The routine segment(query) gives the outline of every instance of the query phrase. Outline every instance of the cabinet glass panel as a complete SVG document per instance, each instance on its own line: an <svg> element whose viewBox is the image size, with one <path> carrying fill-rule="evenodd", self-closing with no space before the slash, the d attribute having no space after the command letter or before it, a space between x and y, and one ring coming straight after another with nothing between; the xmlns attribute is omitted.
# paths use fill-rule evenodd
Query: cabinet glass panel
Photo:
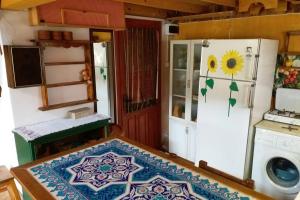
<svg viewBox="0 0 300 200"><path fill-rule="evenodd" d="M173 49L173 69L172 96L172 116L184 119L185 117L186 92L187 67L187 57L188 45L184 44L174 44Z"/></svg>
<svg viewBox="0 0 300 200"><path fill-rule="evenodd" d="M188 46L185 44L174 44L173 49L173 69L187 69L187 54Z"/></svg>
<svg viewBox="0 0 300 200"><path fill-rule="evenodd" d="M199 85L200 68L201 56L201 51L202 45L200 44L195 44L194 47L193 58L193 62L192 85L192 94L191 116L191 120L193 121L197 121L197 111L198 103Z"/></svg>

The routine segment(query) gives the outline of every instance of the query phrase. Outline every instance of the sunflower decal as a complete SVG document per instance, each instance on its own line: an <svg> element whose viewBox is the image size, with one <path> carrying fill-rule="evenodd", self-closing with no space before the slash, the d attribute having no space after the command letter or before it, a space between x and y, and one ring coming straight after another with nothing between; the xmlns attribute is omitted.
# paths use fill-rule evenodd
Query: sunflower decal
<svg viewBox="0 0 300 200"><path fill-rule="evenodd" d="M209 72L211 73L215 73L217 69L218 65L218 63L216 57L214 55L210 55L208 58L207 63L207 67L208 65L206 76L205 87L203 88L201 88L201 93L203 97L204 95L205 99L205 103L206 101L206 97L208 89L208 88L213 89L214 85L214 80L210 78L209 80L208 77Z"/></svg>
<svg viewBox="0 0 300 200"><path fill-rule="evenodd" d="M208 71L212 73L215 73L217 69L217 63L218 65L216 57L214 55L210 55L208 58L208 64L207 62L208 67Z"/></svg>
<svg viewBox="0 0 300 200"><path fill-rule="evenodd" d="M230 91L230 95L228 101L228 118L230 115L230 108L235 106L237 102L237 100L231 96L233 92L238 92L239 90L237 83L234 80L234 75L236 75L242 70L244 66L244 62L243 58L239 52L235 50L231 50L227 52L226 53L222 58L222 69L225 74L230 75L231 75L231 83L229 87Z"/></svg>
<svg viewBox="0 0 300 200"><path fill-rule="evenodd" d="M231 75L235 75L242 70L244 62L243 58L239 53L238 51L234 50L230 50L223 56L222 61L222 69L225 74Z"/></svg>

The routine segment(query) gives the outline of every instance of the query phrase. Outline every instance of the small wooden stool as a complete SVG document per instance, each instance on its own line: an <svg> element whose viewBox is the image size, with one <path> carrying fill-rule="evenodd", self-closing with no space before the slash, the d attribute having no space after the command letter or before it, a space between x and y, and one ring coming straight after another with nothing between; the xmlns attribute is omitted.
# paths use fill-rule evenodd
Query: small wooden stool
<svg viewBox="0 0 300 200"><path fill-rule="evenodd" d="M0 166L0 192L6 191L7 190L9 194L11 199L14 200L21 200L19 193L19 192L16 187L14 180L14 178L10 173L8 169L4 166Z"/></svg>

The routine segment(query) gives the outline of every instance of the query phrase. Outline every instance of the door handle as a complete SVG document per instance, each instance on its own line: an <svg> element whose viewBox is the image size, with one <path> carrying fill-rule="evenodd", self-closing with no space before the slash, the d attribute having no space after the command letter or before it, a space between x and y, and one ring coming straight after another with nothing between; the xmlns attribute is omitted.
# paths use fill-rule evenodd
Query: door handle
<svg viewBox="0 0 300 200"><path fill-rule="evenodd" d="M188 127L185 128L185 133L188 134Z"/></svg>

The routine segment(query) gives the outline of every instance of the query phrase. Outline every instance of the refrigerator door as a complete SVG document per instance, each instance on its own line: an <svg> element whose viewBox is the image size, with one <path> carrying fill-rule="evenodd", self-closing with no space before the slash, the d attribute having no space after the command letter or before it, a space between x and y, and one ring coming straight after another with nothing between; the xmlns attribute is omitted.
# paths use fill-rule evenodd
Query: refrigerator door
<svg viewBox="0 0 300 200"><path fill-rule="evenodd" d="M248 81L256 79L257 63L257 59L256 55L258 54L259 50L259 44L260 40L258 39L241 40L237 39L233 39L229 40L208 40L208 46L204 46L202 50L202 56L200 74L202 76L207 76L209 57L212 55L216 57L217 63L217 68L216 72L212 74L208 72L208 75L213 77L231 79L231 74L225 74L222 68L222 59L227 53L231 51L235 51L239 53L242 57L243 62L241 71L239 71L237 75L234 76L235 79L240 80L248 80Z"/></svg>
<svg viewBox="0 0 300 200"><path fill-rule="evenodd" d="M244 172L247 144L248 130L250 121L252 98L254 86L251 82L237 82L239 90L238 92L232 92L232 98L236 98L237 102L235 106L230 108L230 115L228 116L229 101L228 101L230 92L229 87L232 81L221 79L214 79L215 83L215 87L207 92L206 102L203 96L199 95L198 113L197 124L198 133L196 157L196 164L198 164L200 160L206 161L209 166L241 179L244 177ZM205 78L200 78L200 89L205 85Z"/></svg>

